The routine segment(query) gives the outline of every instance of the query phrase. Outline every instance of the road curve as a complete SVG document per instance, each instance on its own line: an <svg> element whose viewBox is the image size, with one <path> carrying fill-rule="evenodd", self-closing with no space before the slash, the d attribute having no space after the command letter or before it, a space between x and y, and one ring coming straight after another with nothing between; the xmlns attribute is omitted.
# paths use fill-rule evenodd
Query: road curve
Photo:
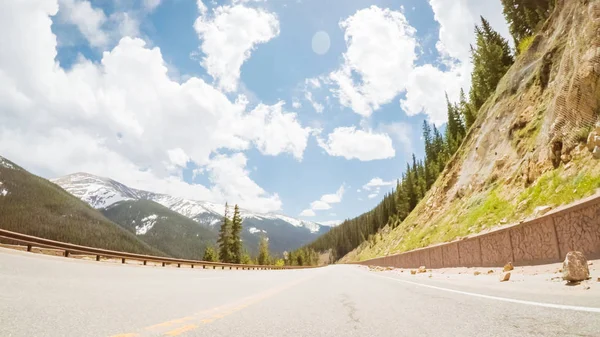
<svg viewBox="0 0 600 337"><path fill-rule="evenodd" d="M308 336L436 336L600 336L600 297L597 290L577 295L569 294L545 293L543 287L528 292L522 287L481 286L401 275L370 272L358 266L336 266L307 270L251 271L208 270L150 267L83 261L0 249L0 336L128 336L270 336L285 337Z"/></svg>

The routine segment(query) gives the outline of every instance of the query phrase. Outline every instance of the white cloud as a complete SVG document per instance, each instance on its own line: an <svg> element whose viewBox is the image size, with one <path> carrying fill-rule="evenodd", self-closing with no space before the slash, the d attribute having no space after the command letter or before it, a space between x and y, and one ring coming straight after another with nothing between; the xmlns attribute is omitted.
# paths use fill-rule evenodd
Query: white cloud
<svg viewBox="0 0 600 337"><path fill-rule="evenodd" d="M326 210L331 209L331 205L328 203L322 200L315 200L317 201L313 201L310 205L310 208L313 210Z"/></svg>
<svg viewBox="0 0 600 337"><path fill-rule="evenodd" d="M331 204L340 203L342 200L346 188L343 183L335 193L322 195L320 199L312 202L309 209L303 211L301 214L314 214L312 215L304 215L307 216L313 216L315 215L314 211L321 210L327 210L332 208Z"/></svg>
<svg viewBox="0 0 600 337"><path fill-rule="evenodd" d="M489 20L493 28L510 41L512 41L503 15L501 1L489 1L471 0L459 1L429 0L435 19L440 25L438 43L435 45L449 68L444 71L429 64L417 67L409 74L406 96L400 103L403 110L410 116L424 112L429 116L429 120L440 126L447 121L447 112L445 95L447 91L449 99L453 102L458 101L460 88L464 88L465 92L470 91L472 66L470 59L470 46L475 44L474 26L480 23L480 16L482 15Z"/></svg>
<svg viewBox="0 0 600 337"><path fill-rule="evenodd" d="M300 109L302 106L301 102L297 99L295 97L292 101L292 107L295 109Z"/></svg>
<svg viewBox="0 0 600 337"><path fill-rule="evenodd" d="M497 0L493 1L467 0L457 1L435 0L429 0L430 5L434 13L434 19L440 24L439 35L439 40L436 46L439 51L449 57L460 61L464 63L468 63L470 56L470 45L475 43L475 37L474 28L476 24L480 24L480 16L485 17L489 21L493 28L510 41L512 40L509 33L507 24L503 15L503 10L501 2Z"/></svg>
<svg viewBox="0 0 600 337"><path fill-rule="evenodd" d="M368 117L383 104L389 103L402 91L406 88L408 76L413 68L413 64L416 59L415 49L417 45L414 28L410 26L402 12L372 6L358 11L347 19L340 22L340 27L344 29L347 51L343 54L344 62L340 68L330 74L329 78L336 86L333 91L343 106L349 107L358 114ZM358 84L353 78L357 76L361 78Z"/></svg>
<svg viewBox="0 0 600 337"><path fill-rule="evenodd" d="M363 191L359 188L358 190L357 188L357 193L359 193Z"/></svg>
<svg viewBox="0 0 600 337"><path fill-rule="evenodd" d="M381 133L374 133L370 131L357 130L355 127L339 127L327 136L327 141L318 137L318 145L322 148L331 156L340 156L349 159L357 159L361 161L366 161L391 158L395 156L395 151L393 147L391 138L387 134Z"/></svg>
<svg viewBox="0 0 600 337"><path fill-rule="evenodd" d="M260 9L250 8L241 4L233 6L221 6L214 9L212 15L208 15L208 10L201 0L197 0L200 15L194 23L194 27L199 37L202 41L200 49L204 55L201 64L216 81L219 87L228 92L232 92L237 90L241 66L249 57L258 44L265 43L279 35L279 22L275 14Z"/></svg>
<svg viewBox="0 0 600 337"><path fill-rule="evenodd" d="M373 199L373 198L377 197L378 193L371 193L373 194L369 194L368 197L369 199Z"/></svg>
<svg viewBox="0 0 600 337"><path fill-rule="evenodd" d="M311 217L317 216L316 215L316 213L311 209L304 209L300 214L300 216Z"/></svg>
<svg viewBox="0 0 600 337"><path fill-rule="evenodd" d="M157 6L158 7L161 2L161 0L143 0L143 2L144 8L150 11L154 10Z"/></svg>
<svg viewBox="0 0 600 337"><path fill-rule="evenodd" d="M109 41L109 36L103 31L102 26L107 22L107 18L103 10L98 8L93 8L90 2L86 0L59 0L59 18L64 22L75 25L81 33L89 42L93 47L105 47Z"/></svg>
<svg viewBox="0 0 600 337"><path fill-rule="evenodd" d="M385 181L378 177L372 179L362 187L365 190L370 191L374 188L378 189L377 190L381 187L390 186L394 184L394 181Z"/></svg>
<svg viewBox="0 0 600 337"><path fill-rule="evenodd" d="M313 92L307 91L305 93L305 97L308 102L313 106L314 110L318 113L322 113L324 110L324 105L320 103L319 103L313 98L312 93Z"/></svg>
<svg viewBox="0 0 600 337"><path fill-rule="evenodd" d="M322 221L318 223L324 226L331 227L335 227L339 225L344 221L342 220L332 220L328 221Z"/></svg>
<svg viewBox="0 0 600 337"><path fill-rule="evenodd" d="M222 93L199 78L191 77L182 83L171 80L160 50L147 47L142 39L124 38L112 50L105 52L99 62L92 62L81 57L67 72L56 63L56 36L52 33L50 17L58 12L57 0L0 1L0 30L6 32L0 39L0 153L39 175L53 177L80 171L111 177L133 187L189 198L217 202L231 201L257 211L276 211L282 207L278 194L266 192L248 176L246 155L237 152L256 146L262 153L270 155L289 153L301 159L310 130L301 127L295 115L283 111L281 102L271 106L260 104L251 111L247 111L247 101L243 96L233 103ZM198 173L205 173L210 181L209 187L183 182L181 167L189 161L198 166ZM229 149L232 155L217 154L220 149Z"/></svg>

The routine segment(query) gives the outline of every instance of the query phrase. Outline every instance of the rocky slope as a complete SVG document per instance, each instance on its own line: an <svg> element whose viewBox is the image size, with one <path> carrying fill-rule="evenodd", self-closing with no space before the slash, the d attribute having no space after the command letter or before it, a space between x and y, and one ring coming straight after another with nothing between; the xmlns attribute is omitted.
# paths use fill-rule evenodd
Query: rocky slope
<svg viewBox="0 0 600 337"><path fill-rule="evenodd" d="M65 242L89 246L136 253L160 255L165 255L162 251L152 248L135 236L109 220L99 212L73 196L58 186L42 178L33 175L5 158L0 157L0 228L22 233Z"/></svg>
<svg viewBox="0 0 600 337"><path fill-rule="evenodd" d="M224 205L203 201L191 200L173 196L134 189L111 179L84 173L76 173L52 180L66 190L95 208L100 209L110 208L114 204L126 201L149 200L155 202L196 222L201 226L214 227L215 233L223 217ZM280 253L298 248L312 241L317 237L329 230L329 227L323 226L316 223L301 220L274 213L261 214L241 209L241 215L244 220L244 239L248 248L252 252L256 250L260 236L265 235L269 238L270 248L274 253Z"/></svg>
<svg viewBox="0 0 600 337"><path fill-rule="evenodd" d="M563 1L558 1L554 12L535 37L530 47L518 57L515 63L500 82L494 95L485 103L462 145L429 192L403 223L386 226L371 242L365 242L342 261L360 260L405 251L470 235L499 225L515 223L556 206L568 203L594 193L600 186L600 164L594 157L595 144L587 147L586 142L600 115L600 1Z"/></svg>

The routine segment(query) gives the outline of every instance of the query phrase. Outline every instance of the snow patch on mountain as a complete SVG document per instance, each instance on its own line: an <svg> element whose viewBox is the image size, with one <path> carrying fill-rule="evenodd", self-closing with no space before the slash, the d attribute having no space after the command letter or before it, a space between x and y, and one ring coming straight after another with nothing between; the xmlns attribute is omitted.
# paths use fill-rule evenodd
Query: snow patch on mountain
<svg viewBox="0 0 600 337"><path fill-rule="evenodd" d="M4 158L0 156L0 166L10 169L15 169L14 165L13 165Z"/></svg>
<svg viewBox="0 0 600 337"><path fill-rule="evenodd" d="M8 190L7 189L2 187L3 183L1 181L0 183L0 195L2 196L6 196L8 194Z"/></svg>
<svg viewBox="0 0 600 337"><path fill-rule="evenodd" d="M156 214L153 214L141 219L141 225L136 225L135 229L136 231L136 235L144 235L150 230L151 230L156 223L157 218L158 218Z"/></svg>
<svg viewBox="0 0 600 337"><path fill-rule="evenodd" d="M106 178L100 177L85 173L78 173L55 179L50 180L55 183L75 196L89 204L95 208L104 208L120 201L139 199L137 191L113 180Z"/></svg>
<svg viewBox="0 0 600 337"><path fill-rule="evenodd" d="M253 234L262 233L267 234L267 231L265 230L258 229L255 227L251 227L248 229L251 234Z"/></svg>
<svg viewBox="0 0 600 337"><path fill-rule="evenodd" d="M134 189L108 178L100 177L85 173L76 173L67 176L51 180L66 190L95 208L105 208L118 202L126 200L137 200L141 199L154 201L166 207L203 225L215 226L221 223L225 209L224 205L203 201L191 200L173 196ZM321 225L316 223L297 219L283 215L272 213L263 214L255 213L245 209L240 209L240 214L243 219L270 220L280 221L295 227L306 227L312 234L321 231ZM232 206L229 213L233 212Z"/></svg>

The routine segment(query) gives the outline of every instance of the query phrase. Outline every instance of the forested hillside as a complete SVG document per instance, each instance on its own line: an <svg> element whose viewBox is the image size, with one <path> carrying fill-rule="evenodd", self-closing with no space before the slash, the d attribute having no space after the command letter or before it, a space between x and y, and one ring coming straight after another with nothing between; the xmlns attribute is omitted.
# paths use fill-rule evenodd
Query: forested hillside
<svg viewBox="0 0 600 337"><path fill-rule="evenodd" d="M484 17L474 29L476 44L471 46L473 69L469 94L462 91L458 102L447 102L448 121L442 131L424 121L422 131L425 151L424 158L413 157L403 170L395 188L373 210L345 222L306 247L321 252L330 250L336 260L361 246L346 259L362 259L416 248L465 236L502 223L519 220L534 213L536 206L545 205L556 206L593 193L598 186L596 162L586 160L592 155L581 148L598 117L598 100L590 96L575 102L568 108L576 111L566 115L564 104L580 91L596 92L598 74L582 74L576 66L590 62L598 62L597 58L584 58L585 51L596 43L593 4L565 1L540 1L503 0L504 11L516 48L512 51L507 41L490 27ZM568 38L573 40L572 50L564 50ZM575 82L584 76L593 76L592 81ZM555 193L559 185L564 185L563 193ZM579 19L573 19L573 13L579 13ZM547 187L549 195L543 193Z"/></svg>
<svg viewBox="0 0 600 337"><path fill-rule="evenodd" d="M166 255L141 241L133 234L123 229L110 221L97 211L51 182L31 174L15 164L0 156L0 220L0 228L54 240L89 246L136 253L160 255Z"/></svg>
<svg viewBox="0 0 600 337"><path fill-rule="evenodd" d="M153 201L147 200L129 200L119 202L101 210L106 217L137 236L142 241L164 252L173 257L189 259L201 259L207 246L216 244L217 232L212 228L198 223Z"/></svg>

